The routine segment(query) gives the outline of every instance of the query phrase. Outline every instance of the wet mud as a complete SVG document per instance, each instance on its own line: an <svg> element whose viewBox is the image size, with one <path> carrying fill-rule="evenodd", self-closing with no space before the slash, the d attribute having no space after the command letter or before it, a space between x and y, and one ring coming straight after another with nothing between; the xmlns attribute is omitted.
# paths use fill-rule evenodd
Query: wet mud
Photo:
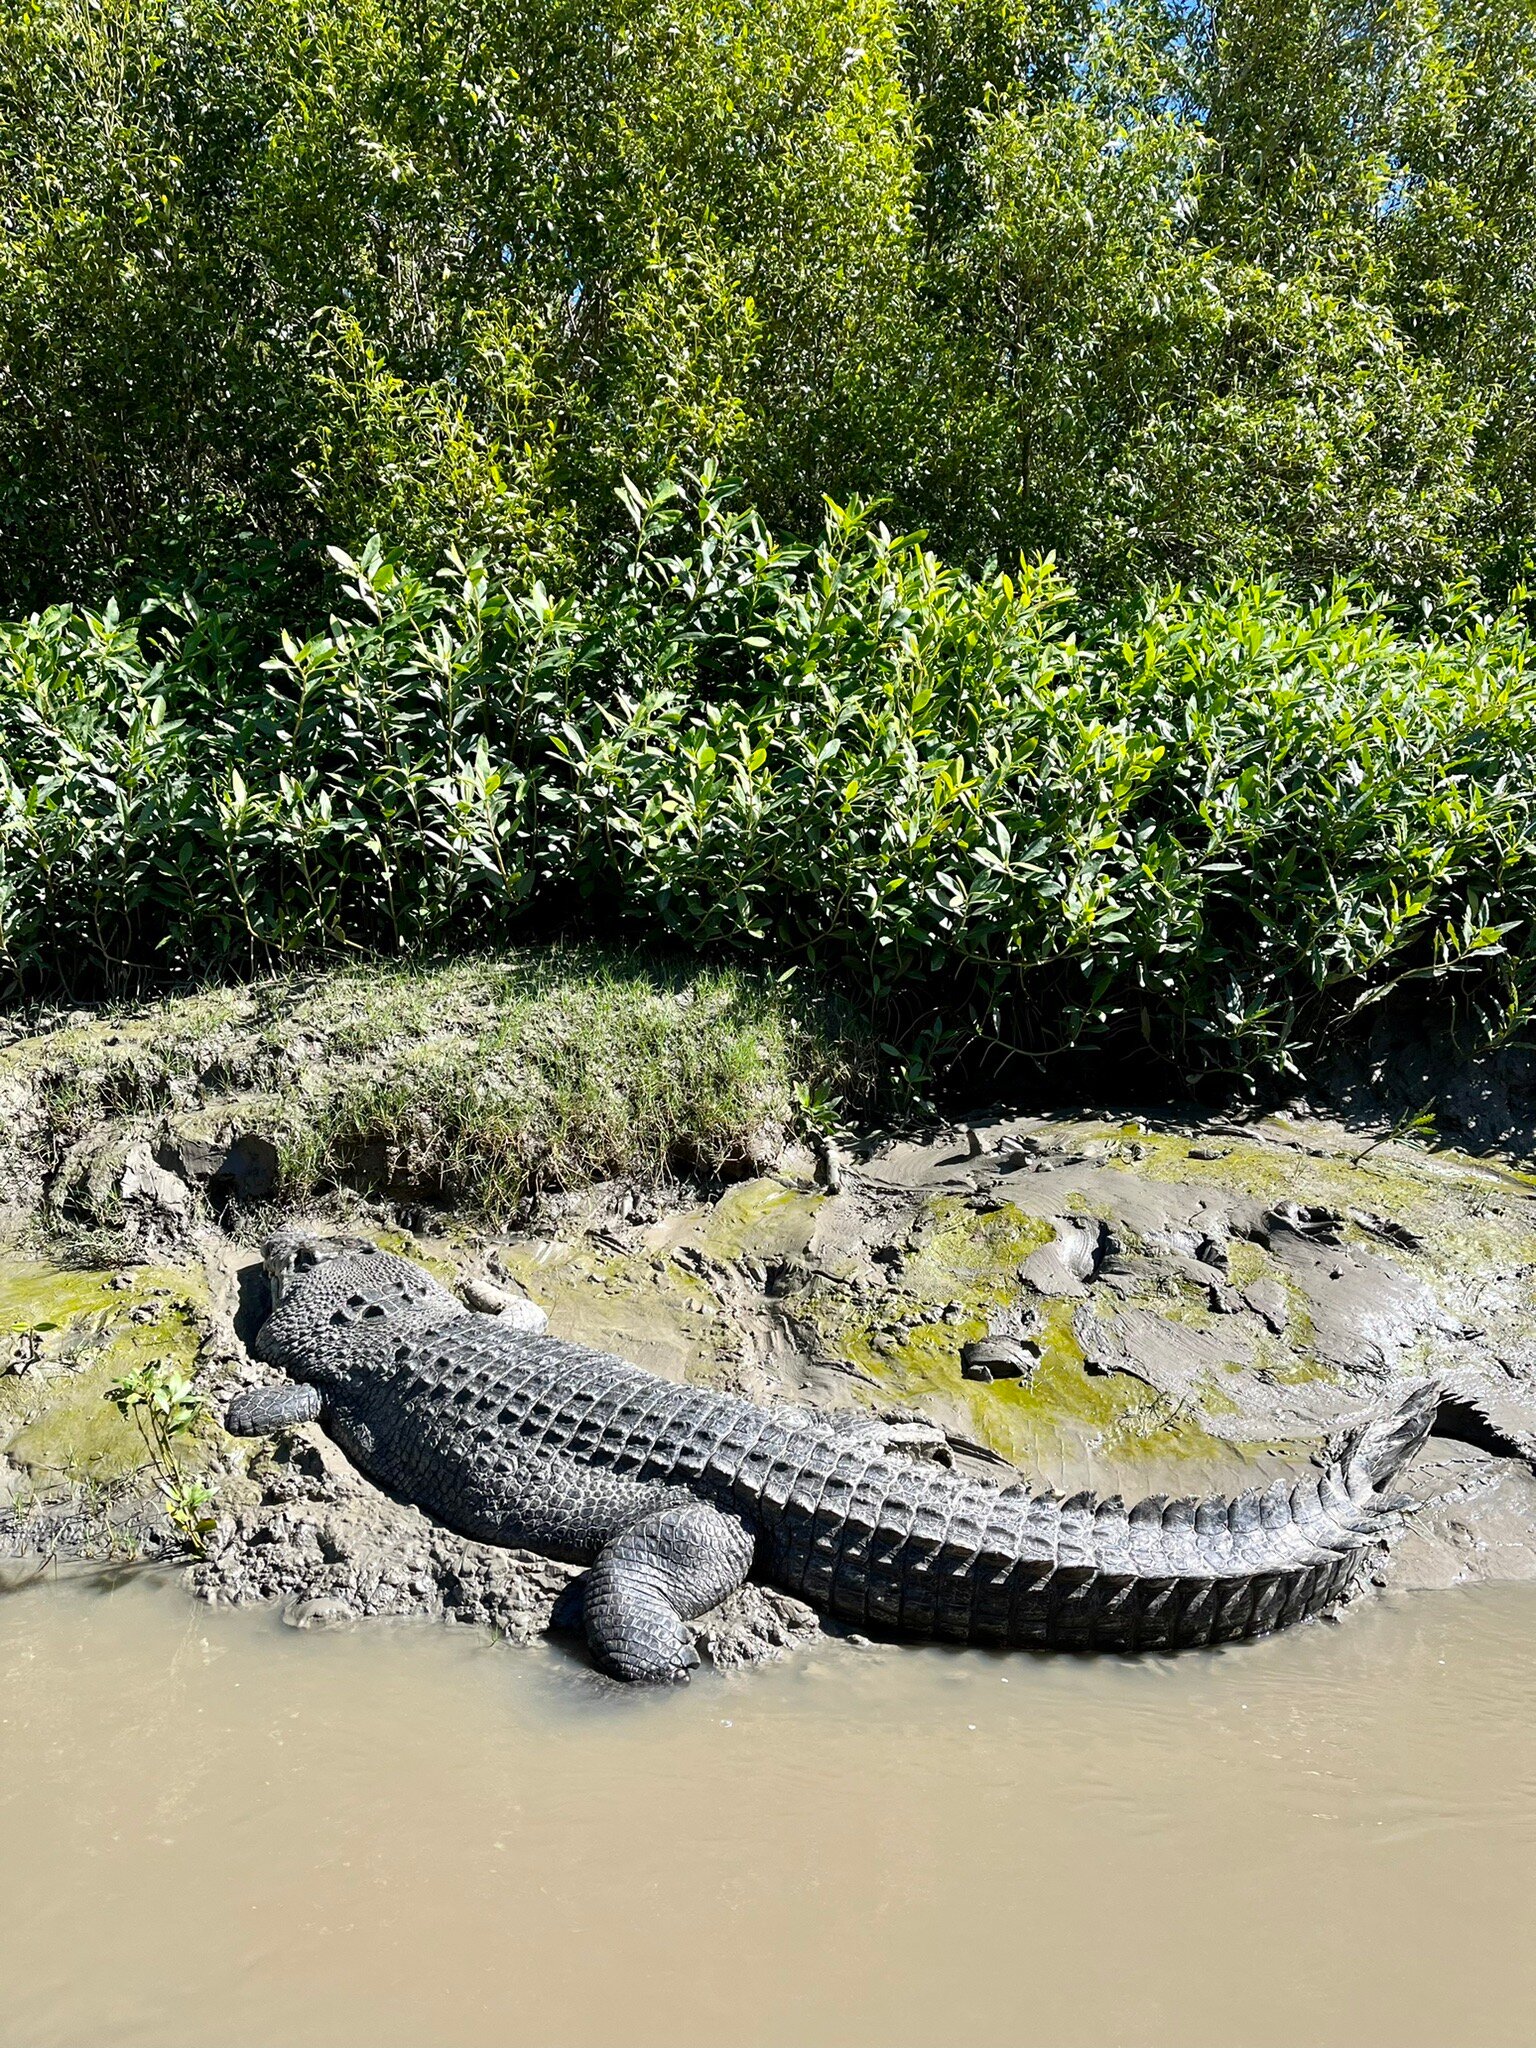
<svg viewBox="0 0 1536 2048"><path fill-rule="evenodd" d="M708 1197L612 1184L544 1199L517 1229L493 1232L439 1213L402 1232L396 1208L339 1193L334 1217L424 1261L481 1312L547 1316L551 1330L613 1351L665 1376L879 1424L892 1450L1007 1481L1015 1470L1050 1486L1127 1494L1237 1490L1319 1457L1331 1434L1429 1373L1443 1388L1440 1425L1408 1475L1420 1507L1377 1582L1430 1588L1536 1577L1536 1183L1510 1167L1399 1143L1369 1144L1319 1119L1215 1125L1011 1118L843 1148L833 1193L824 1161L799 1152ZM101 1395L115 1373L151 1356L187 1363L218 1414L231 1395L272 1377L247 1348L263 1311L258 1217L212 1219L189 1182L173 1195L126 1174L140 1262L97 1267L16 1251L0 1267L0 1341L11 1347L0 1390L6 1489L0 1540L15 1553L113 1556L167 1545L130 1433ZM271 1601L302 1628L413 1614L489 1626L524 1643L563 1623L571 1568L458 1538L367 1484L311 1424L269 1445L233 1440L210 1421L187 1454L214 1487L219 1517L190 1579L208 1601ZM701 1648L724 1665L783 1654L824 1632L811 1610L767 1588L747 1587L701 1627Z"/></svg>

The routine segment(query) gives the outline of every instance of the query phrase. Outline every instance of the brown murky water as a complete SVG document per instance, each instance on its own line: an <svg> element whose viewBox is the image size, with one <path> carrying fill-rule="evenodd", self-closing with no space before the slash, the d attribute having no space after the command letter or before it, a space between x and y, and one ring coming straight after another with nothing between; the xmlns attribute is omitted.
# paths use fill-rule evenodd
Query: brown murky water
<svg viewBox="0 0 1536 2048"><path fill-rule="evenodd" d="M1259 1647L1137 1663L913 1649L832 1650L659 1697L615 1694L556 1646L523 1653L433 1626L296 1634L265 1613L213 1611L142 1575L106 1590L78 1580L0 1598L0 1926L5 1927L0 2036L5 2043L457 2048L475 2044L983 2044L1528 2044L1536 2030L1536 1587L1388 1599Z"/></svg>

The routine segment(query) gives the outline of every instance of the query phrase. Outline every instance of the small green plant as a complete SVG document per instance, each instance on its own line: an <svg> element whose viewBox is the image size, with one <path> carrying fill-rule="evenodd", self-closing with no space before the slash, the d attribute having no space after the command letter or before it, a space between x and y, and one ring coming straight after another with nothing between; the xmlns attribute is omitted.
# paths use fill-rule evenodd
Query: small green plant
<svg viewBox="0 0 1536 2048"><path fill-rule="evenodd" d="M1354 1163L1358 1166L1368 1159L1373 1152L1390 1143L1407 1140L1430 1144L1437 1140L1438 1134L1435 1113L1435 1104L1433 1100L1418 1109L1405 1113L1356 1154Z"/></svg>
<svg viewBox="0 0 1536 2048"><path fill-rule="evenodd" d="M104 1393L126 1419L133 1419L144 1443L171 1526L187 1548L201 1556L214 1523L211 1492L201 1481L183 1474L176 1445L190 1436L209 1413L206 1398L194 1389L187 1376L175 1368L153 1362L119 1378Z"/></svg>
<svg viewBox="0 0 1536 2048"><path fill-rule="evenodd" d="M795 1084L792 1094L795 1126L800 1134L817 1139L824 1139L834 1135L847 1124L846 1106L842 1095L822 1080L815 1079Z"/></svg>

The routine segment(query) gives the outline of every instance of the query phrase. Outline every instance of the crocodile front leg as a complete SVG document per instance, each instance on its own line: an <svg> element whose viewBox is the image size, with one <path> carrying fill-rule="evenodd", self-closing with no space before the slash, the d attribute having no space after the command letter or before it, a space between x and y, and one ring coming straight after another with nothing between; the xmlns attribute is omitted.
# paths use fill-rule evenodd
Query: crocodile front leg
<svg viewBox="0 0 1536 2048"><path fill-rule="evenodd" d="M282 1429L320 1418L323 1406L321 1396L313 1385L302 1382L286 1382L275 1386L258 1388L238 1396L230 1403L225 1418L225 1427L231 1434L247 1436L272 1434Z"/></svg>
<svg viewBox="0 0 1536 2048"><path fill-rule="evenodd" d="M699 1501L647 1514L610 1541L600 1553L588 1577L585 1594L585 1630L596 1662L612 1676L629 1681L680 1681L699 1660L685 1623L701 1616L744 1581L753 1560L754 1538L740 1521Z"/></svg>

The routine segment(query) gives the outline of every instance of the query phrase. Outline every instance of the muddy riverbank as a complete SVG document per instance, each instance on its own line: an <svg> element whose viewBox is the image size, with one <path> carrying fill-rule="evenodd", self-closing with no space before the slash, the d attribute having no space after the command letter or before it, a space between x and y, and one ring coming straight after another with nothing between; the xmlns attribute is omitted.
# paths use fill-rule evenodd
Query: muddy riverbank
<svg viewBox="0 0 1536 2048"><path fill-rule="evenodd" d="M81 1019L0 1052L0 1451L0 1712L10 1766L0 1800L20 1857L0 1887L18 1958L0 2034L22 2044L443 2040L923 2042L960 2029L974 2042L1351 2041L1366 2024L1409 2044L1526 2038L1529 1895L1536 1859L1529 1725L1536 1608L1536 1186L1517 1164L1318 1115L1002 1114L818 1139L770 1045L711 1077L698 1033L668 1069L704 1090L603 1178L522 1164L512 1200L488 1138L455 1183L444 1166L449 1092L420 1093L424 1012L390 1034L329 990L297 1009L241 997L134 1029ZM249 1348L266 1306L262 1237L292 1219L366 1235L425 1264L480 1314L537 1320L671 1377L878 1427L895 1455L1126 1496L1241 1488L1320 1458L1332 1433L1431 1373L1443 1389L1436 1430L1406 1475L1417 1511L1342 1622L1199 1657L1057 1658L878 1643L750 1583L697 1627L707 1666L684 1693L618 1696L573 1636L575 1567L463 1540L367 1483L313 1424L258 1442L223 1432L226 1402L271 1377ZM171 1528L141 1437L106 1395L146 1365L180 1372L207 1408L176 1454L212 1499L202 1556ZM459 1088L471 1087L490 1027L427 1005ZM581 1108L585 1128L635 1129L655 1067ZM543 1073L543 1139L575 1127L553 1054ZM713 1104L710 1147L677 1136Z"/></svg>
<svg viewBox="0 0 1536 2048"><path fill-rule="evenodd" d="M190 1579L207 1600L272 1602L306 1628L371 1616L443 1616L529 1640L560 1624L569 1567L456 1538L361 1480L313 1425L256 1446L227 1437L216 1422L230 1396L268 1376L248 1348L264 1307L258 1245L273 1221L300 1213L416 1256L482 1312L546 1316L551 1330L612 1350L666 1376L880 1424L891 1450L1007 1480L1016 1469L1055 1487L1127 1494L1240 1488L1319 1456L1330 1434L1428 1373L1444 1388L1438 1429L1409 1474L1421 1507L1378 1579L1405 1588L1536 1577L1536 1184L1511 1164L1357 1131L1320 1116L1002 1115L809 1145L750 1088L737 1105L751 1127L707 1167L529 1189L501 1217L450 1201L405 1159L335 1151L325 1189L306 1177L296 1128L305 1095L329 1102L346 1087L317 1041L313 1076L276 1085L227 1007L157 1039L75 1022L0 1058L12 1114L5 1145L11 1248L0 1261L2 1541L14 1553L129 1557L173 1548L135 1431L102 1397L114 1378L146 1360L179 1364L211 1405L181 1456L212 1492L216 1518ZM807 1608L750 1586L701 1628L702 1648L723 1664L781 1653L823 1632ZM418 1036L406 1056L369 1041L376 1100L421 1056ZM293 1052L293 1033L264 1013L257 1038ZM355 1016L341 1067L361 1058Z"/></svg>

